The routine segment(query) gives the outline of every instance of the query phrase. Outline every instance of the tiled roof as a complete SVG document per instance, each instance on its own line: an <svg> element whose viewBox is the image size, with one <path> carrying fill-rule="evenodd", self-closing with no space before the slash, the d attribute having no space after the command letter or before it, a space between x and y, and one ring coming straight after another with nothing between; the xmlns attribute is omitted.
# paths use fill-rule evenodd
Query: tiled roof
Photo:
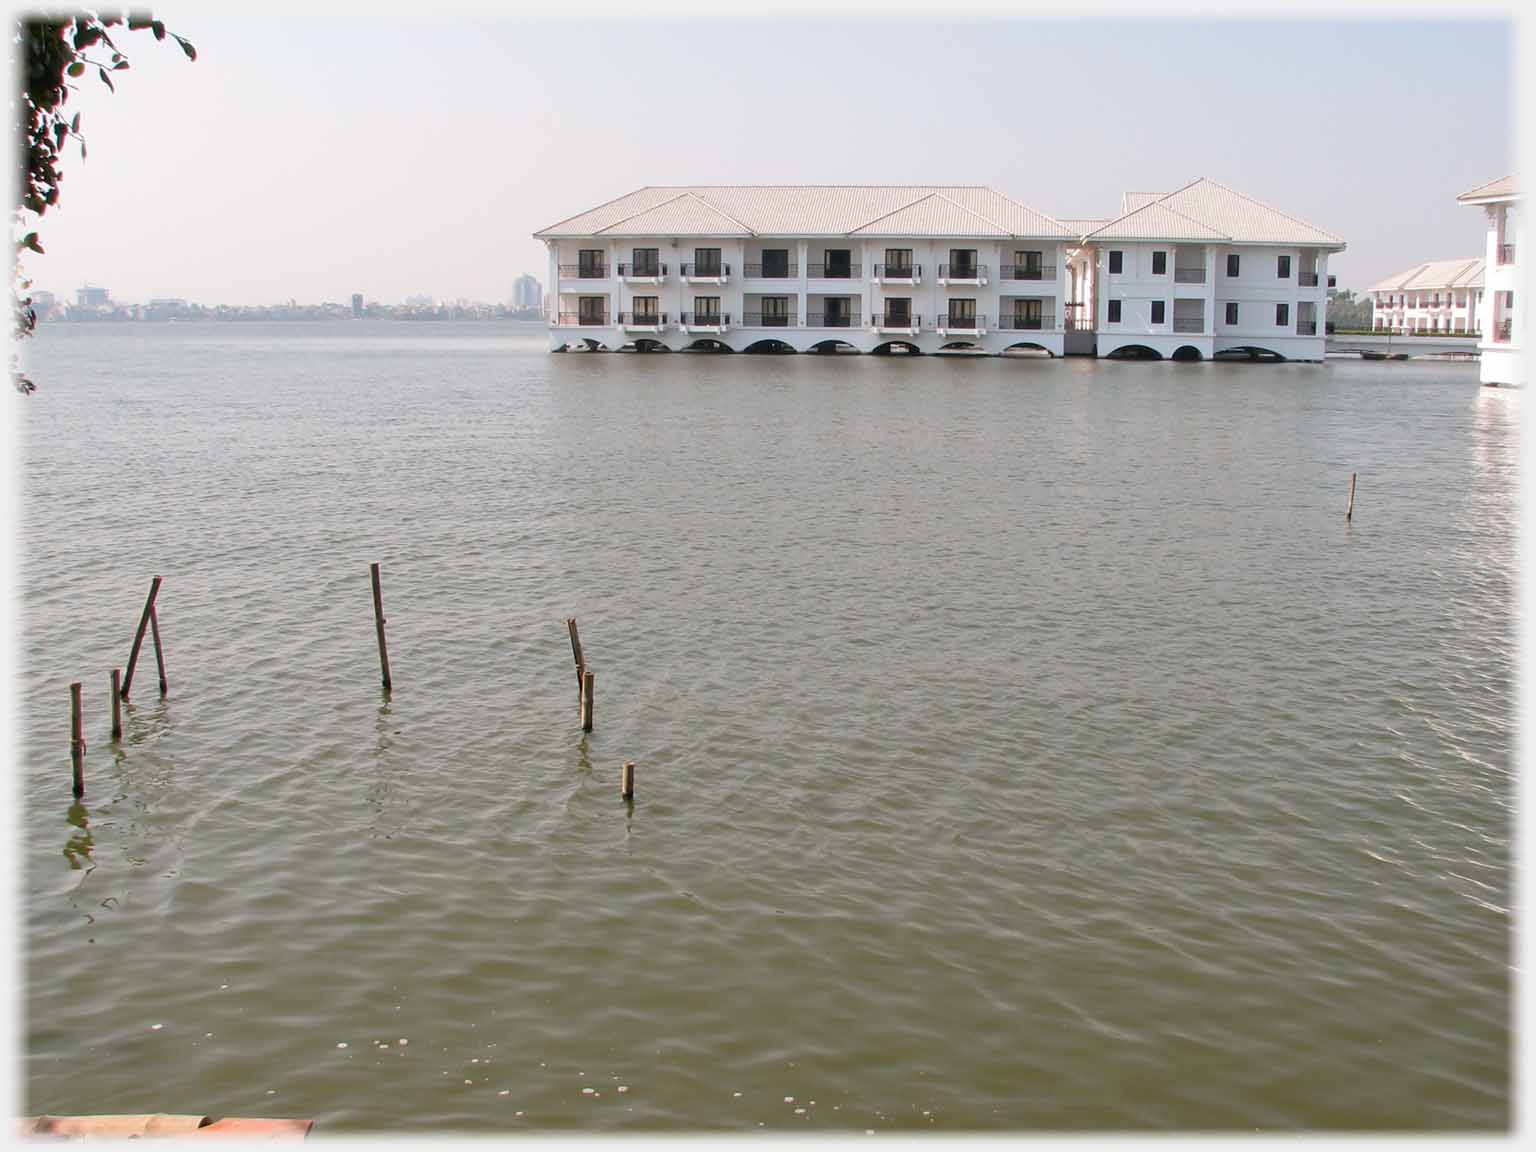
<svg viewBox="0 0 1536 1152"><path fill-rule="evenodd" d="M1479 288L1483 286L1484 259L1479 258L1430 262L1418 265L1407 271L1387 278L1369 287L1368 292L1395 292L1405 290L1427 290L1453 288Z"/></svg>
<svg viewBox="0 0 1536 1152"><path fill-rule="evenodd" d="M1105 225L1110 222L1108 218L1057 218L1059 222L1065 226L1076 236L1080 237Z"/></svg>
<svg viewBox="0 0 1536 1152"><path fill-rule="evenodd" d="M1225 240L1232 243L1288 244L1343 248L1343 239L1206 178L1200 178L1180 189L1147 202L1087 235L1093 239ZM1127 193L1127 200L1139 194Z"/></svg>
<svg viewBox="0 0 1536 1152"><path fill-rule="evenodd" d="M1166 195L1165 193L1125 192L1122 198L1122 213L1132 212Z"/></svg>
<svg viewBox="0 0 1536 1152"><path fill-rule="evenodd" d="M1520 196L1515 175L1508 175L1476 187L1458 196L1458 201L1474 201L1486 199L1513 198Z"/></svg>
<svg viewBox="0 0 1536 1152"><path fill-rule="evenodd" d="M810 236L893 235L951 237L1013 236L1072 238L1078 234L1054 220L988 188L976 186L747 186L649 186L534 233L537 238L606 236L715 235Z"/></svg>

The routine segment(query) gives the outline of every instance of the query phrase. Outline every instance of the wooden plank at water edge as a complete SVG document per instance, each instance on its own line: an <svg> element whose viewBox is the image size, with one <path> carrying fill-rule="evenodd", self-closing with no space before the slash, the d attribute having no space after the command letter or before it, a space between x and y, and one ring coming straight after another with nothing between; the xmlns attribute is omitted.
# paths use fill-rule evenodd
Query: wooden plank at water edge
<svg viewBox="0 0 1536 1152"><path fill-rule="evenodd" d="M315 1125L313 1120L288 1118L225 1118L214 1120L207 1116L163 1114L135 1114L130 1115L72 1116L40 1116L23 1119L18 1126L18 1135L84 1139L131 1139L157 1136L190 1138L209 1137L228 1137L251 1140L304 1140Z"/></svg>

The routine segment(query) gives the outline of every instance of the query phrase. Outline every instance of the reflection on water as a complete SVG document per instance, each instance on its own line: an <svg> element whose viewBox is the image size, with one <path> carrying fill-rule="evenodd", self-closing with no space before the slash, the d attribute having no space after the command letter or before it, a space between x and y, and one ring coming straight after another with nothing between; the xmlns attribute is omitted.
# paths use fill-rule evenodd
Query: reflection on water
<svg viewBox="0 0 1536 1152"><path fill-rule="evenodd" d="M494 324L413 331L360 320L352 325L51 325L28 349L48 387L26 404L23 643L26 1106L30 1114L195 1109L316 1116L324 1130L1371 1130L1500 1128L1510 1119L1512 719L1518 392L1478 388L1475 366L1416 363L1263 366L810 357L552 357ZM87 709L92 807L70 807L61 869L57 813L70 789L57 746L63 685L104 674L124 650L124 589L156 572L175 611L177 699L127 706L124 740L107 757L107 710ZM581 733L565 618L574 610L604 678L595 729ZM394 693L381 692L366 565L387 559ZM131 535L104 490L145 492ZM643 809L616 796L623 761L635 760ZM1354 521L1341 529L1350 471L1360 475Z"/></svg>

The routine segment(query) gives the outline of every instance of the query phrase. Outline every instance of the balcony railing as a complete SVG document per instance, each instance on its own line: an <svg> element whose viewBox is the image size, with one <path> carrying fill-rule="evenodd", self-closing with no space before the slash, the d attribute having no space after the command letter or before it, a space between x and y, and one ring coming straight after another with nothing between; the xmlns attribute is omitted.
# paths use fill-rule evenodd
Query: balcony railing
<svg viewBox="0 0 1536 1152"><path fill-rule="evenodd" d="M874 264L874 278L889 281L908 281L917 282L921 279L922 266L918 264Z"/></svg>
<svg viewBox="0 0 1536 1152"><path fill-rule="evenodd" d="M1006 314L1000 317L997 327L999 330L1012 331L1055 331L1055 318L1053 314L1032 315L1016 314L1011 316Z"/></svg>
<svg viewBox="0 0 1536 1152"><path fill-rule="evenodd" d="M1182 268L1176 267L1174 273L1174 283L1202 284L1206 282L1206 271L1204 267L1193 268L1187 267Z"/></svg>
<svg viewBox="0 0 1536 1152"><path fill-rule="evenodd" d="M1499 246L1498 252L1497 263L1501 266L1515 264L1515 244L1504 244Z"/></svg>
<svg viewBox="0 0 1536 1152"><path fill-rule="evenodd" d="M666 263L646 264L635 264L619 263L617 267L617 275L621 278L664 278L668 272Z"/></svg>
<svg viewBox="0 0 1536 1152"><path fill-rule="evenodd" d="M987 328L988 317L984 315L961 316L949 315L939 317L935 323L938 328L948 330L983 330Z"/></svg>
<svg viewBox="0 0 1536 1152"><path fill-rule="evenodd" d="M1512 339L1512 319L1504 319L1497 324L1495 331L1495 341L1501 343L1509 343Z"/></svg>
<svg viewBox="0 0 1536 1152"><path fill-rule="evenodd" d="M643 313L620 312L620 325L624 327L652 327L665 328L667 323L667 313Z"/></svg>
<svg viewBox="0 0 1536 1152"><path fill-rule="evenodd" d="M609 322L608 312L596 313L559 312L556 325L560 327L583 326L608 326Z"/></svg>
<svg viewBox="0 0 1536 1152"><path fill-rule="evenodd" d="M607 278L608 272L606 265L569 265L563 264L558 266L559 276L564 279L602 279Z"/></svg>
<svg viewBox="0 0 1536 1152"><path fill-rule="evenodd" d="M836 328L859 327L863 325L858 313L829 315L824 312L807 312L807 327L816 328Z"/></svg>
<svg viewBox="0 0 1536 1152"><path fill-rule="evenodd" d="M1081 315L1070 315L1066 317L1064 326L1067 331L1093 331L1095 326L1094 318L1090 313Z"/></svg>
<svg viewBox="0 0 1536 1152"><path fill-rule="evenodd" d="M872 318L873 326L878 329L922 330L921 316L908 313L877 313Z"/></svg>
<svg viewBox="0 0 1536 1152"><path fill-rule="evenodd" d="M1296 324L1296 330L1298 335L1315 336L1317 332L1317 324L1316 320L1298 320Z"/></svg>
<svg viewBox="0 0 1536 1152"><path fill-rule="evenodd" d="M798 327L798 319L797 315L773 314L764 314L760 312L747 312L743 314L742 323L744 327Z"/></svg>
<svg viewBox="0 0 1536 1152"><path fill-rule="evenodd" d="M730 327L730 313L704 312L683 312L680 316L680 322L683 327Z"/></svg>
<svg viewBox="0 0 1536 1152"><path fill-rule="evenodd" d="M988 266L984 264L954 264L940 263L938 275L941 280L962 281L983 281L987 279L988 271Z"/></svg>
<svg viewBox="0 0 1536 1152"><path fill-rule="evenodd" d="M682 263L680 267L680 275L686 278L727 278L730 273L730 265L726 263L710 263L706 264L692 263Z"/></svg>
<svg viewBox="0 0 1536 1152"><path fill-rule="evenodd" d="M862 264L849 264L809 263L808 268L808 277L814 279L859 279L863 277Z"/></svg>
<svg viewBox="0 0 1536 1152"><path fill-rule="evenodd" d="M1173 331L1177 333L1195 334L1204 333L1204 317L1181 317L1175 316L1172 323Z"/></svg>
<svg viewBox="0 0 1536 1152"><path fill-rule="evenodd" d="M769 268L765 271L765 265L761 263L748 263L744 265L744 276L748 278L757 278L778 279L799 278L798 261L792 261L782 268Z"/></svg>
<svg viewBox="0 0 1536 1152"><path fill-rule="evenodd" d="M1005 264L1000 266L1000 279L1005 280L1034 281L1056 280L1056 265L1034 265L1030 264L1020 265Z"/></svg>
<svg viewBox="0 0 1536 1152"><path fill-rule="evenodd" d="M1298 285L1301 287L1315 287L1319 285L1319 274L1316 272L1310 272L1302 271L1298 273Z"/></svg>

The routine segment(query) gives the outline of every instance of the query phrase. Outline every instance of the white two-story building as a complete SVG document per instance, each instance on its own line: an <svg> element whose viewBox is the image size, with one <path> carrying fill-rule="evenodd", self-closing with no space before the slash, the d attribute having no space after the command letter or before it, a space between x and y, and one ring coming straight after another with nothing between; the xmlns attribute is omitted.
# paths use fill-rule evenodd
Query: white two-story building
<svg viewBox="0 0 1536 1152"><path fill-rule="evenodd" d="M1523 218L1519 209L1522 198L1517 186L1517 178L1512 175L1479 186L1457 197L1459 203L1482 207L1488 220L1481 319L1480 378L1484 384L1524 385L1526 373L1522 350L1524 342L1524 312L1517 304L1517 291L1523 291L1517 258L1525 245Z"/></svg>
<svg viewBox="0 0 1536 1152"><path fill-rule="evenodd" d="M1484 260L1480 258L1428 262L1383 280L1367 290L1373 304L1372 325L1377 331L1473 333L1479 331L1479 320L1484 284Z"/></svg>
<svg viewBox="0 0 1536 1152"><path fill-rule="evenodd" d="M1328 253L1343 249L1342 240L1204 178L1172 193L1132 195L1115 220L1057 220L983 186L648 186L535 233L549 247L551 349L673 349L914 351L1036 349L1052 354L1149 354L1204 359L1226 350L1248 350L1304 360L1322 360Z"/></svg>
<svg viewBox="0 0 1536 1152"><path fill-rule="evenodd" d="M1087 232L1071 258L1072 308L1093 316L1097 356L1135 355L1194 360L1222 353L1270 354L1289 360L1320 361L1324 358L1328 255L1345 247L1343 239L1203 177L1171 193L1127 193L1121 215Z"/></svg>
<svg viewBox="0 0 1536 1152"><path fill-rule="evenodd" d="M550 334L551 348L772 348L805 351L850 346L858 351L972 349L994 353L1023 344L1061 355L1067 250L1076 238L1065 225L982 186L698 186L647 187L534 234L548 245L551 283L558 286Z"/></svg>

